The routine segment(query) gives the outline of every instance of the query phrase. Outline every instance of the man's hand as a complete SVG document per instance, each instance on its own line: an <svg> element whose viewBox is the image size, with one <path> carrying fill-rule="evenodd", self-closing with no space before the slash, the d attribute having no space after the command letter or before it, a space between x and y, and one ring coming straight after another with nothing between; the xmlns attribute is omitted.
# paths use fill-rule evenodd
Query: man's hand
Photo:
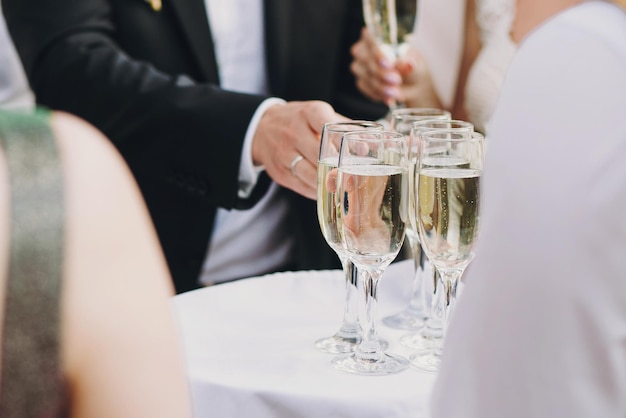
<svg viewBox="0 0 626 418"><path fill-rule="evenodd" d="M272 106L265 112L258 125L252 144L252 156L254 164L264 166L268 175L277 183L311 199L316 199L317 191L317 166L322 128L324 123L341 121L348 119L336 113L329 104L319 101L306 101L302 102L291 102Z"/></svg>

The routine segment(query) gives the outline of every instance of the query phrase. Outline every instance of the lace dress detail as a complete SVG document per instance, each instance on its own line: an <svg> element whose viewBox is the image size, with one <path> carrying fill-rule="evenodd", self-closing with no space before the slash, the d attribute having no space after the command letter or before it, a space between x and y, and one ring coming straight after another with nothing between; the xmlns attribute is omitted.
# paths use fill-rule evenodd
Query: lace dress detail
<svg viewBox="0 0 626 418"><path fill-rule="evenodd" d="M506 72L516 50L516 46L510 36L510 32L515 13L515 0L476 0L476 17L479 28L482 47L469 73L465 89L465 108L469 120L475 124L477 131L486 132L488 123L498 97Z"/></svg>

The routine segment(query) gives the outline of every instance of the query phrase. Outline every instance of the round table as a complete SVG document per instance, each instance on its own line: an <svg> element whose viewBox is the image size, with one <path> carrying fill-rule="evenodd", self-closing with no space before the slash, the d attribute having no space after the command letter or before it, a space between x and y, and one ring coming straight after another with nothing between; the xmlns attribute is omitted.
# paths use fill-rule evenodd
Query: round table
<svg viewBox="0 0 626 418"><path fill-rule="evenodd" d="M196 417L252 417L256 418L293 417L359 417L426 417L429 396L436 375L412 368L398 374L385 376L364 376L345 373L336 370L329 364L334 355L319 352L314 347L314 340L333 334L340 325L345 293L342 272L333 270L277 273L213 286L174 296L174 306L179 316ZM413 272L411 260L394 263L388 268L380 282L378 314L379 319L404 307L410 292ZM388 328L379 321L378 330L390 343L389 352L407 356L411 353L397 342L406 332Z"/></svg>

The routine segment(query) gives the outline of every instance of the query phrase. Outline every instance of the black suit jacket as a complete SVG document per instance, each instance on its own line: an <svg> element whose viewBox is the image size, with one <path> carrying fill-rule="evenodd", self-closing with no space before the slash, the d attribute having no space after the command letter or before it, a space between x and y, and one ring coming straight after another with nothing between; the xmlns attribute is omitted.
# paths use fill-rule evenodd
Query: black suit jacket
<svg viewBox="0 0 626 418"><path fill-rule="evenodd" d="M40 105L73 113L91 122L109 137L127 161L139 184L153 220L178 292L195 289L202 262L206 254L216 208L244 208L253 205L265 191L268 181L261 181L250 199L242 202L237 196L237 178L244 135L253 112L265 97L219 90L219 75L204 0L162 0L162 9L156 12L145 0L2 0L4 15L32 88ZM375 119L385 114L385 108L371 103L358 92L349 69L349 48L358 38L362 24L361 0L265 0L266 51L271 94L289 100L319 99L330 102L337 111L353 118ZM314 203L285 190L292 201L292 229L298 237L293 269L336 267L337 260L323 240L316 219Z"/></svg>

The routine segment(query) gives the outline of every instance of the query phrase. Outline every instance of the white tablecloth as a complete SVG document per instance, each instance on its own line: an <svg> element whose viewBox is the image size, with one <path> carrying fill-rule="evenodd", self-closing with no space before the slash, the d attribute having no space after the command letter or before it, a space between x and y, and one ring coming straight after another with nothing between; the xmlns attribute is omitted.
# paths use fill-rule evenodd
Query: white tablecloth
<svg viewBox="0 0 626 418"><path fill-rule="evenodd" d="M428 399L435 376L412 367L402 373L386 376L360 376L337 371L330 364L333 355L319 352L314 347L314 340L333 334L340 325L344 299L344 280L341 271L307 271L281 273L227 283L182 294L174 297L174 304L180 319L196 417L291 418L366 417L426 417ZM412 261L391 264L380 282L378 318L396 311L406 303L412 280ZM378 328L381 335L390 341L389 352L407 356L410 352L398 344L398 338L406 332L393 330L381 324Z"/></svg>

